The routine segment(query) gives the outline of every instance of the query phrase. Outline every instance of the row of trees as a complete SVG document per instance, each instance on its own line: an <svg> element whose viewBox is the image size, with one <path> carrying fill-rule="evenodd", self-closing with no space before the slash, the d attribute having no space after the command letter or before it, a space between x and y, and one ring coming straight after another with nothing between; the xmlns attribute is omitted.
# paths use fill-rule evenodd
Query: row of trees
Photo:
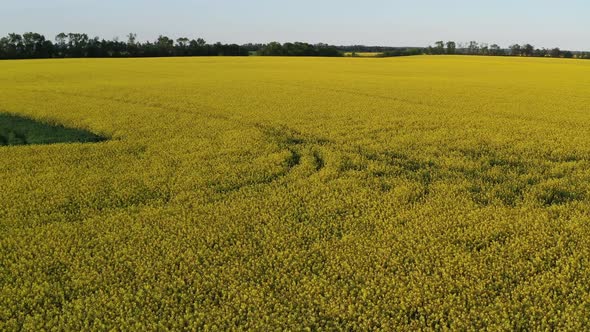
<svg viewBox="0 0 590 332"><path fill-rule="evenodd" d="M425 53L423 48L400 48L398 49L390 50L382 52L381 55L383 57L393 57L404 56L421 55Z"/></svg>
<svg viewBox="0 0 590 332"><path fill-rule="evenodd" d="M344 53L379 53L394 52L392 53L413 49L413 50L417 49L421 50L421 54L423 54L422 48L399 47L379 46L355 45L343 45L341 46L335 46L338 50Z"/></svg>
<svg viewBox="0 0 590 332"><path fill-rule="evenodd" d="M282 44L277 42L273 42L261 46L257 53L258 55L267 56L325 56L332 57L341 56L342 54L336 47L321 43L313 45L311 44L299 42Z"/></svg>
<svg viewBox="0 0 590 332"><path fill-rule="evenodd" d="M590 59L590 53L581 52L563 51L559 48L547 49L546 48L538 49L530 44L521 45L517 44L512 45L507 48L503 48L496 44L489 44L472 41L466 44L458 44L453 41L443 42L445 41L437 41L434 46L430 46L425 50L427 54L453 54L476 55L503 56L522 56L533 57L578 58Z"/></svg>
<svg viewBox="0 0 590 332"><path fill-rule="evenodd" d="M137 42L137 34L129 34L126 41L121 41L116 38L112 40L99 39L98 37L91 38L85 33L61 33L56 36L54 41L49 40L39 33L28 32L22 35L14 33L0 39L0 59L55 58L80 57L154 57L177 56L246 56L252 54L267 56L340 56L341 52L336 47L325 44L291 43L247 44L243 45L218 43L208 44L202 38L194 39L184 38L172 39L166 36L159 36L154 42Z"/></svg>
<svg viewBox="0 0 590 332"><path fill-rule="evenodd" d="M558 48L550 49L537 49L530 44L519 45L515 44L506 49L496 44L490 45L473 41L466 44L458 44L452 41L437 41L434 46L426 48L405 48L354 46L333 46L321 43L316 45L299 42L291 43L247 44L243 45L214 43L209 45L203 38L191 39L183 37L175 40L165 36L159 36L154 42L137 42L137 34L129 33L126 41L101 39L97 37L91 38L85 33L61 33L56 36L54 41L48 40L42 34L31 32L21 34L11 33L4 37L0 38L0 59L54 58L79 57L152 57L175 56L245 56L253 54L265 56L340 56L345 52L360 52L379 51L384 56L401 56L425 54L454 54L477 55L506 56L522 56L578 58L590 59L590 53L563 51Z"/></svg>
<svg viewBox="0 0 590 332"><path fill-rule="evenodd" d="M29 32L22 35L14 33L0 39L0 59L52 58L77 57L148 57L171 56L249 56L249 50L235 44L208 44L201 38L196 39L180 38L174 40L166 36L160 36L153 42L138 42L136 34L129 34L126 41L120 41L116 38L112 40L99 39L98 37L91 38L85 33L61 33L56 36L54 43L38 33Z"/></svg>

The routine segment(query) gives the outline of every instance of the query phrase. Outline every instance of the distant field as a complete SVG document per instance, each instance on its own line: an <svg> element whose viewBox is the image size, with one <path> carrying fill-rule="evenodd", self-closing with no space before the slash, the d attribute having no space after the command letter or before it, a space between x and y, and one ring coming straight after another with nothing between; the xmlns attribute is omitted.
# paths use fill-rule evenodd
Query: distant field
<svg viewBox="0 0 590 332"><path fill-rule="evenodd" d="M382 52L347 52L343 55L350 57L354 56L361 57L375 57L379 56L383 54Z"/></svg>
<svg viewBox="0 0 590 332"><path fill-rule="evenodd" d="M110 138L100 143L0 146L0 330L83 330L87 329L156 330L270 330L285 329L406 330L450 328L456 330L588 330L590 323L590 61L446 56L421 56L383 59L247 57L0 61L0 113L19 115Z"/></svg>

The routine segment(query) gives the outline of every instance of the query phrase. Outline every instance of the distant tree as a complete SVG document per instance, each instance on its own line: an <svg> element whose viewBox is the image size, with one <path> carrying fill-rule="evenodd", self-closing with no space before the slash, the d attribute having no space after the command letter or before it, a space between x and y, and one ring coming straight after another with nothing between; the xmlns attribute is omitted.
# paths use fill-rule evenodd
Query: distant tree
<svg viewBox="0 0 590 332"><path fill-rule="evenodd" d="M21 35L14 33L10 33L7 37L3 38L3 44L5 48L4 52L7 58L14 59L23 58L25 54L24 49L23 39Z"/></svg>
<svg viewBox="0 0 590 332"><path fill-rule="evenodd" d="M67 34L66 34L62 32L62 33L57 34L55 38L55 50L60 57L64 57L67 47Z"/></svg>
<svg viewBox="0 0 590 332"><path fill-rule="evenodd" d="M555 48L553 49L549 52L550 56L554 58L558 58L561 57L561 50L559 48Z"/></svg>
<svg viewBox="0 0 590 332"><path fill-rule="evenodd" d="M102 44L102 42L99 38L99 37L95 36L95 37L88 40L88 43L86 49L86 53L88 57L102 57L107 55L104 52L104 48Z"/></svg>
<svg viewBox="0 0 590 332"><path fill-rule="evenodd" d="M489 48L488 44L484 43L482 43L481 45L480 43L480 48L479 53L483 55L489 55Z"/></svg>
<svg viewBox="0 0 590 332"><path fill-rule="evenodd" d="M55 39L57 44L61 46L66 44L67 40L67 34L66 34L62 32L57 35L56 35Z"/></svg>
<svg viewBox="0 0 590 332"><path fill-rule="evenodd" d="M509 47L510 49L510 54L513 56L517 56L522 55L522 47L518 44L514 44Z"/></svg>
<svg viewBox="0 0 590 332"><path fill-rule="evenodd" d="M541 49L535 49L533 53L534 56L537 57L545 57L550 56L550 52L552 51L544 48Z"/></svg>
<svg viewBox="0 0 590 332"><path fill-rule="evenodd" d="M500 46L496 44L492 44L491 46L490 44L489 51L490 55L497 56L504 55L504 51L500 48Z"/></svg>
<svg viewBox="0 0 590 332"><path fill-rule="evenodd" d="M522 46L522 50L521 51L522 55L527 56L532 56L534 55L534 51L535 49L533 45L529 44L524 44L526 45Z"/></svg>
<svg viewBox="0 0 590 332"><path fill-rule="evenodd" d="M185 37L181 37L176 40L175 53L177 55L183 56L188 55L190 55L190 51L189 47L190 45L190 41L189 39Z"/></svg>
<svg viewBox="0 0 590 332"><path fill-rule="evenodd" d="M133 33L129 33L127 36L127 44L130 45L135 45L136 43L137 38L137 34Z"/></svg>
<svg viewBox="0 0 590 332"><path fill-rule="evenodd" d="M191 39L188 44L189 54L193 56L198 56L207 55L208 51L206 47L205 48L206 44L201 43L197 40Z"/></svg>
<svg viewBox="0 0 590 332"><path fill-rule="evenodd" d="M565 51L563 54L564 58L569 58L567 59L573 58L574 55L573 54L571 51Z"/></svg>
<svg viewBox="0 0 590 332"><path fill-rule="evenodd" d="M7 52L8 46L8 38L4 37L1 37L0 40L0 59L4 59L8 58Z"/></svg>
<svg viewBox="0 0 590 332"><path fill-rule="evenodd" d="M294 56L311 56L316 55L316 49L311 45L306 43L296 42L294 43L284 43L282 46L282 51L283 55ZM321 43L318 47L322 47Z"/></svg>
<svg viewBox="0 0 590 332"><path fill-rule="evenodd" d="M189 39L185 37L181 37L176 40L178 46L182 47L183 48L187 47L189 44Z"/></svg>
<svg viewBox="0 0 590 332"><path fill-rule="evenodd" d="M406 56L419 55L424 53L424 50L419 48L401 48L396 50L386 51L381 53L380 57L393 57Z"/></svg>
<svg viewBox="0 0 590 332"><path fill-rule="evenodd" d="M67 36L68 41L67 46L67 52L66 56L73 57L82 57L87 56L86 48L88 44L89 38L87 34L79 33L69 33Z"/></svg>
<svg viewBox="0 0 590 332"><path fill-rule="evenodd" d="M41 48L45 38L37 33L27 32L22 35L23 53L23 57L28 58L34 58L38 57L37 49Z"/></svg>
<svg viewBox="0 0 590 332"><path fill-rule="evenodd" d="M156 50L158 56L169 56L173 55L174 47L174 41L168 37L160 35L156 41L155 45L157 49L157 52Z"/></svg>
<svg viewBox="0 0 590 332"><path fill-rule="evenodd" d="M206 45L206 41L204 39L200 38L199 37L196 41L198 46L202 46L201 47Z"/></svg>
<svg viewBox="0 0 590 332"><path fill-rule="evenodd" d="M260 55L273 56L278 56L283 55L283 51L282 46L280 43L276 42L270 42L262 48L259 52Z"/></svg>
<svg viewBox="0 0 590 332"><path fill-rule="evenodd" d="M446 43L447 53L448 54L455 54L456 52L456 43L453 41L449 41Z"/></svg>
<svg viewBox="0 0 590 332"><path fill-rule="evenodd" d="M314 52L313 56L332 57L337 57L342 56L341 52L339 51L334 47L324 43L320 43L312 46L311 50L310 51Z"/></svg>
<svg viewBox="0 0 590 332"><path fill-rule="evenodd" d="M140 45L138 45L137 40L137 34L133 33L129 33L127 36L126 50L128 55L134 57L138 56L139 55L139 51Z"/></svg>
<svg viewBox="0 0 590 332"><path fill-rule="evenodd" d="M479 46L477 42L475 41L470 41L468 47L468 54L473 54L471 55L479 54Z"/></svg>
<svg viewBox="0 0 590 332"><path fill-rule="evenodd" d="M445 52L445 45L444 41L437 41L435 42L435 46L434 48L435 54L444 54Z"/></svg>

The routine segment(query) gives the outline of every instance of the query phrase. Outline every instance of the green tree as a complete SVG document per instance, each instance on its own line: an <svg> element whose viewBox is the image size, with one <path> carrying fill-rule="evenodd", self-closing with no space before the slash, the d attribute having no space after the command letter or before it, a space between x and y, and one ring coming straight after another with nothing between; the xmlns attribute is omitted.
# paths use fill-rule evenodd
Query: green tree
<svg viewBox="0 0 590 332"><path fill-rule="evenodd" d="M477 42L475 41L470 41L468 47L468 54L473 54L471 55L479 54L479 46Z"/></svg>
<svg viewBox="0 0 590 332"><path fill-rule="evenodd" d="M456 43L453 41L448 41L446 44L447 55L448 54L455 54L456 52Z"/></svg>
<svg viewBox="0 0 590 332"><path fill-rule="evenodd" d="M518 44L514 44L509 47L510 49L510 54L513 56L522 55L522 47Z"/></svg>
<svg viewBox="0 0 590 332"><path fill-rule="evenodd" d="M499 45L495 44L491 44L493 45L490 45L489 50L490 55L496 56L503 55L504 53L504 52Z"/></svg>
<svg viewBox="0 0 590 332"><path fill-rule="evenodd" d="M552 49L549 53L551 57L557 58L561 57L561 50L559 48L556 48Z"/></svg>
<svg viewBox="0 0 590 332"><path fill-rule="evenodd" d="M181 37L176 40L177 45L183 48L187 47L189 43L189 39L185 37Z"/></svg>
<svg viewBox="0 0 590 332"><path fill-rule="evenodd" d="M525 44L522 48L521 53L525 56L532 56L534 55L534 51L535 49L533 45L529 44Z"/></svg>
<svg viewBox="0 0 590 332"><path fill-rule="evenodd" d="M173 55L174 45L174 41L170 38L169 37L160 35L156 41L155 45L157 49L157 54L161 56L168 56Z"/></svg>
<svg viewBox="0 0 590 332"><path fill-rule="evenodd" d="M136 45L137 34L133 33L129 33L127 36L127 44L130 45Z"/></svg>
<svg viewBox="0 0 590 332"><path fill-rule="evenodd" d="M434 49L436 54L443 54L445 53L444 48L445 46L444 41L439 41L435 42L435 47Z"/></svg>

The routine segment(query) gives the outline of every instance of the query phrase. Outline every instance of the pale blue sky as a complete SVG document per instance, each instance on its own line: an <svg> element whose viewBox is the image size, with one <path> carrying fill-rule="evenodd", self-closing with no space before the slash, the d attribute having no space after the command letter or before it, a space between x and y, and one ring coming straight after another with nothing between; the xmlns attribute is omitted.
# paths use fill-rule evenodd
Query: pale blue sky
<svg viewBox="0 0 590 332"><path fill-rule="evenodd" d="M405 1L391 0L251 0L247 1L227 0L3 0L0 15L0 33L36 31L52 38L59 32L85 32L92 36L124 39L127 32L136 32L140 40L153 39L162 34L175 38L182 36L192 38L201 37L210 42L216 41L238 43L252 42L289 41L325 42L332 44L353 44L403 46L426 46L437 40L454 40L460 42L474 40L507 46L513 43L529 42L538 47L559 47L563 49L590 50L590 0L409 0Z"/></svg>

